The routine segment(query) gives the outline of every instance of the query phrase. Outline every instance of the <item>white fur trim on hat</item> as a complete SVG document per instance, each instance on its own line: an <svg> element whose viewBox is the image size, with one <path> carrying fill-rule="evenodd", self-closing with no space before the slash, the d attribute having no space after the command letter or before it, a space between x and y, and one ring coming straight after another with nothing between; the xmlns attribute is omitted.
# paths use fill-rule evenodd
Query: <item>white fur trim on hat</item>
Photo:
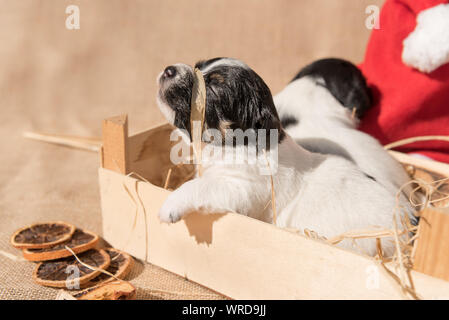
<svg viewBox="0 0 449 320"><path fill-rule="evenodd" d="M404 40L403 45L402 59L405 64L426 73L430 73L439 67L449 62L449 4L442 4L423 11L418 14L417 21L417 25L414 31L410 33L408 37Z"/></svg>

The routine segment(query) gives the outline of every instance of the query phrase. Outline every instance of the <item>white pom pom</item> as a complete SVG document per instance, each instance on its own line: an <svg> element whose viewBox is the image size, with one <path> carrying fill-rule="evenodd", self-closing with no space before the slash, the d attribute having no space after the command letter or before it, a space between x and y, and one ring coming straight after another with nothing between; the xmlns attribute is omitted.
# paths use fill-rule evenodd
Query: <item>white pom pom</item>
<svg viewBox="0 0 449 320"><path fill-rule="evenodd" d="M449 4L442 4L423 11L417 16L417 25L414 31L404 40L403 45L402 60L407 65L415 68L423 72L430 73L442 65L449 62Z"/></svg>

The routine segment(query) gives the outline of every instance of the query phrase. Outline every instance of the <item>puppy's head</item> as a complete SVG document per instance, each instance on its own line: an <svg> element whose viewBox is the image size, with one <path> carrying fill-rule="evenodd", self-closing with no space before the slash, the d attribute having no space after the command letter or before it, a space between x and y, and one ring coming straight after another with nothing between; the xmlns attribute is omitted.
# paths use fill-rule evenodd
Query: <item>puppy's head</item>
<svg viewBox="0 0 449 320"><path fill-rule="evenodd" d="M302 69L294 78L292 82L299 79L307 77L314 79L318 85L325 87L340 103L343 107L349 109L350 113L354 112L358 119L361 119L365 113L372 105L371 91L367 85L365 78L357 66L346 60L335 58L328 58L315 61Z"/></svg>
<svg viewBox="0 0 449 320"><path fill-rule="evenodd" d="M221 131L225 129L240 129L244 131L250 130L267 129L267 136L272 128L279 130L279 139L281 139L282 131L279 119L270 90L262 79L251 69L245 64L239 60L227 58L216 58L196 63L195 67L201 70L203 74L206 88L205 129L216 129ZM166 67L158 78L159 89L157 100L159 107L169 122L178 128L186 130L190 138L190 114L193 82L194 82L193 68L185 64L177 64Z"/></svg>

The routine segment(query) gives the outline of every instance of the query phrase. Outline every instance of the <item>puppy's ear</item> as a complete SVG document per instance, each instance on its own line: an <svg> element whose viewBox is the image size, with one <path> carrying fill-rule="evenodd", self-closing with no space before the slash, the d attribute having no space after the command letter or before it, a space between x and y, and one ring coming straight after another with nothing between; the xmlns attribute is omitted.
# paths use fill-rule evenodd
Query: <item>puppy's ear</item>
<svg viewBox="0 0 449 320"><path fill-rule="evenodd" d="M249 104L247 111L246 119L251 119L252 123L248 127L256 130L265 128L268 139L271 129L278 130L279 141L281 141L284 135L282 127L273 99L272 95L270 90L263 80L256 74L254 73L257 85L255 86L253 91L251 92L252 96L249 100Z"/></svg>
<svg viewBox="0 0 449 320"><path fill-rule="evenodd" d="M209 128L222 129L224 123L226 123L228 128L233 130L240 129L244 131L251 129L256 131L259 129L265 129L268 136L271 128L279 130L279 137L283 138L283 132L270 90L263 80L252 70L247 67L222 65L209 71L205 76L206 86L206 124Z"/></svg>
<svg viewBox="0 0 449 320"><path fill-rule="evenodd" d="M270 92L270 94L265 96L262 101L259 102L257 106L253 107L258 109L255 113L255 119L254 127L258 129L264 129L268 130L272 129L276 129L281 130L281 123L274 104L273 99ZM269 93L269 89L267 88L267 89Z"/></svg>

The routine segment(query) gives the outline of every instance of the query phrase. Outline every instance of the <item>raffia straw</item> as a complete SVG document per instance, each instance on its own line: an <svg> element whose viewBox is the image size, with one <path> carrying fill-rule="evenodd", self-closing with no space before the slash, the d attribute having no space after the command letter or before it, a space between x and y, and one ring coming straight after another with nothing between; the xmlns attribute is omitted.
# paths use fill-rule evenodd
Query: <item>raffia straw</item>
<svg viewBox="0 0 449 320"><path fill-rule="evenodd" d="M271 203L271 199L268 201L267 202L263 209L262 210L263 213L268 207Z"/></svg>
<svg viewBox="0 0 449 320"><path fill-rule="evenodd" d="M376 239L376 245L378 249L378 254L381 247L380 239L385 238L394 238L396 233L400 242L394 244L404 248L407 244L409 246L417 241L419 232L418 227L412 225L409 218L405 213L400 216L400 221L402 226L402 230L400 230L395 219L395 230L385 229L366 229L349 231L334 237L327 240L330 244L337 244L345 239L351 239L355 240L360 239ZM445 195L445 197L440 199L430 200L432 194L427 191L433 188L422 188L423 184L437 184L438 186L445 182L449 181L449 178L444 178L442 179L436 180L431 183L419 180L411 180L400 187L396 194L395 214L397 219L397 212L405 209L400 206L400 198L404 189L411 184L418 184L418 187L414 188L410 194L408 199L411 205L416 208L425 207L432 203L446 199L446 195L445 193L441 192L440 193ZM424 202L417 202L412 199L421 188L426 191ZM408 237L408 240L403 244L399 239L403 236ZM416 247L414 245L411 249L412 255ZM409 237L409 233L414 233L414 237Z"/></svg>
<svg viewBox="0 0 449 320"><path fill-rule="evenodd" d="M327 241L327 239L325 237L321 236L316 232L312 230L306 228L303 232L306 237L317 240ZM296 230L296 232L299 232L299 230Z"/></svg>
<svg viewBox="0 0 449 320"><path fill-rule="evenodd" d="M408 200L413 207L418 208L427 207L430 203L435 202L430 200L432 188L423 188L423 184L429 185L424 181L413 180L401 186L396 195L396 207L394 213L394 230L395 251L394 260L396 264L396 269L398 269L398 276L392 272L382 263L383 267L388 273L399 285L403 294L414 299L420 299L419 295L416 293L413 278L411 272L418 242L419 240L419 228L411 224L410 220L406 214L400 216L400 220L403 228L406 232L404 234L407 239L404 243L399 236L401 233L397 224L398 211L399 212L405 208L400 208L399 201L402 191L407 185L417 183L418 187L412 190ZM422 203L417 203L413 200L414 194L420 189L425 191L425 201ZM445 178L431 183L430 184L440 183L440 180L445 182L449 178ZM410 233L416 233L411 238L409 235ZM424 222L422 219L420 223Z"/></svg>
<svg viewBox="0 0 449 320"><path fill-rule="evenodd" d="M352 238L351 240L353 247L354 247L359 250L359 252L365 255L369 256L369 253L358 244L355 238Z"/></svg>
<svg viewBox="0 0 449 320"><path fill-rule="evenodd" d="M383 261L379 261L380 266L382 267L381 270L384 271L387 276L395 283L401 286L399 277L387 267ZM421 300L421 299L417 293L413 290L412 289L407 287L403 288L400 287L401 290L399 292L402 294L405 299L409 299L411 298L417 300Z"/></svg>
<svg viewBox="0 0 449 320"><path fill-rule="evenodd" d="M413 244L412 249L410 254L410 258L413 265L415 257L417 248L418 247L419 237L420 232L419 225L416 231L416 234L410 240L411 242L413 238ZM422 219L421 217L421 221L425 221Z"/></svg>
<svg viewBox="0 0 449 320"><path fill-rule="evenodd" d="M80 264L94 271L98 271L103 273L115 279L120 282L127 282L128 284L128 281L123 280L112 274L106 270L89 265L80 260L78 256L76 255L72 249L67 246L64 247L75 257L75 258ZM193 295L189 293L187 293L174 291L170 291L158 289L149 288L145 288L145 290L148 290L152 292L164 294L175 295ZM196 294L192 294L196 296L201 296L203 295Z"/></svg>
<svg viewBox="0 0 449 320"><path fill-rule="evenodd" d="M417 300L421 299L416 292L411 274L411 266L409 263L406 267L403 260L407 257L403 253L404 247L401 242L399 236L400 233L404 233L399 231L396 221L397 216L395 210L393 223L395 227L393 228L396 253L393 257L393 266L396 266L396 269L399 269L399 275L390 270L385 264L390 261L384 257L382 253L382 248L379 241L376 243L377 247L378 255L377 259L386 275L391 279L399 286L400 292L404 298L409 299L411 298Z"/></svg>
<svg viewBox="0 0 449 320"><path fill-rule="evenodd" d="M125 190L133 202L136 208L136 211L134 215L132 229L128 238L127 243L129 243L132 231L134 231L136 224L138 209L138 204L137 202L128 188L125 183L122 183L122 185ZM168 186L170 182L171 175L173 171L173 169L178 167L183 164L181 163L169 168L165 181L164 185L164 189L168 190ZM144 182L149 183L151 183L149 181L137 173L136 172L132 172L128 174L125 176L129 177L133 176L138 178ZM137 194L145 215L145 226L146 224L146 211L142 201L139 196L137 192L137 182L136 185L136 194ZM178 185L180 185L191 178L195 173L195 170L188 175L184 178L184 180ZM148 236L146 233L146 238L148 238Z"/></svg>
<svg viewBox="0 0 449 320"><path fill-rule="evenodd" d="M353 230L334 237L327 240L327 242L334 245L339 243L345 239L376 239L388 237L392 237L393 235L393 231L389 229L379 229L373 228L371 229L370 229Z"/></svg>
<svg viewBox="0 0 449 320"><path fill-rule="evenodd" d="M200 177L202 174L202 136L204 123L206 98L206 91L204 78L202 72L198 68L194 68L194 82L192 90L191 107L190 119L191 131L191 137L194 154L198 164L198 173ZM194 125L198 120L200 123L200 127Z"/></svg>
<svg viewBox="0 0 449 320"><path fill-rule="evenodd" d="M350 231L343 234L327 240L330 244L336 244L347 238L352 239L354 245L357 245L356 240L372 238L376 239L377 260L380 263L385 274L397 284L400 291L404 298L410 299L420 299L420 297L416 292L412 275L412 269L418 241L419 241L419 228L413 225L405 212L405 208L400 205L400 199L405 188L412 184L416 184L419 186L412 190L408 198L409 202L414 208L419 209L441 200L449 196L442 192L439 192L445 196L440 199L431 200L432 192L428 190L435 190L436 188L423 187L423 185L439 186L443 183L449 181L449 178L444 178L429 183L425 181L412 180L401 186L396 194L396 201L393 216L393 226L392 230L385 229L381 230L360 230ZM395 246L395 251L392 257L384 257L381 240L384 238L392 238ZM418 191L423 189L424 195L424 201L415 201L414 199ZM386 263L390 263L396 270L396 274L387 267ZM400 223L398 226L398 219Z"/></svg>
<svg viewBox="0 0 449 320"><path fill-rule="evenodd" d="M133 217L133 221L132 225L131 230L128 234L128 238L126 242L125 243L125 247L128 245L131 239L132 234L135 229L137 220L138 210L138 204L134 197L124 182L123 181L122 185L129 197L131 199L135 206L135 212Z"/></svg>
<svg viewBox="0 0 449 320"><path fill-rule="evenodd" d="M430 135L432 136L420 136L403 139L386 145L385 144L384 149L388 150L416 142L423 141L427 141L436 140L449 142L449 136L445 136L435 135L436 136Z"/></svg>
<svg viewBox="0 0 449 320"><path fill-rule="evenodd" d="M172 168L169 168L165 181L164 185L164 189L167 189L169 184L172 171Z"/></svg>
<svg viewBox="0 0 449 320"><path fill-rule="evenodd" d="M381 240L380 238L376 238L376 245L377 255L380 260L383 260L384 258L383 251L382 247Z"/></svg>
<svg viewBox="0 0 449 320"><path fill-rule="evenodd" d="M170 183L171 176L173 172L176 169L185 164L183 163L179 163L169 168L165 181L164 185L164 189L170 190L168 187ZM192 178L196 173L196 171L194 170L185 176L183 178L173 189L175 189L177 188L184 183ZM190 157L185 159L190 161L193 159Z"/></svg>
<svg viewBox="0 0 449 320"><path fill-rule="evenodd" d="M23 132L23 137L34 140L55 144L69 147L79 149L95 152L99 152L102 145L102 140L99 138L92 138L75 136L65 135L48 134L40 132Z"/></svg>
<svg viewBox="0 0 449 320"><path fill-rule="evenodd" d="M393 221L394 229L393 227L394 235L394 242L395 240L397 258L399 266L399 277L401 285L402 289L403 288L407 287L405 280L406 276L406 273L404 264L403 260L401 247L397 230L398 228L396 220L397 216L396 212L395 211L393 217Z"/></svg>
<svg viewBox="0 0 449 320"><path fill-rule="evenodd" d="M146 288L144 289L154 293L164 294L168 295L191 296L195 296L200 297L205 295L200 294L184 293L185 292L172 291L150 288ZM103 269L94 267L84 263L77 256L69 247L65 246L71 253L79 263L90 269L95 271L99 271L108 275L120 281L124 281L111 274L107 271ZM146 211L141 199L138 194L137 185L136 181L136 193L143 209L145 229L146 245L145 256L145 260L147 260L148 246L148 231L146 215ZM138 211L138 204L125 184L123 183L124 188L135 205L136 207L136 213L135 211L133 226L130 235L134 231L136 224L137 215ZM147 183L151 183L149 181L137 173L133 172L127 174L128 177L133 176L138 178Z"/></svg>
<svg viewBox="0 0 449 320"><path fill-rule="evenodd" d="M351 119L354 120L356 115L356 110L357 112L356 107L353 107L351 115Z"/></svg>
<svg viewBox="0 0 449 320"><path fill-rule="evenodd" d="M415 208L422 207L426 207L430 204L432 204L449 198L449 194L443 192L436 189L444 183L449 181L449 177L447 178L443 178L429 183L420 179L418 180L415 179L408 182L405 186L412 184L417 184L418 186L412 190L409 197L409 201ZM416 203L413 199L414 194L421 190L422 188L425 192L425 198L424 196L425 201L421 203ZM431 200L431 196L436 192L444 196L443 197ZM437 187L432 185L437 184ZM402 188L401 191L402 193Z"/></svg>
<svg viewBox="0 0 449 320"><path fill-rule="evenodd" d="M432 183L436 183L437 184L434 188L432 193L430 194L437 193L443 195L443 197L437 199L431 200L429 200L429 203L433 203L448 199L449 198L449 194L446 193L439 190L438 189L441 185L447 182L449 182L449 178L445 178L437 180L436 180Z"/></svg>
<svg viewBox="0 0 449 320"><path fill-rule="evenodd" d="M144 221L145 231L145 260L147 260L148 254L148 227L146 210L142 200L139 195L138 190L138 182L140 181L135 181L135 191L138 199L142 208ZM125 245L129 244L130 239L132 234L135 229L137 220L138 210L139 207L137 202L131 192L123 181L122 185L125 190L130 198L133 202L135 206L136 210L134 215L132 227ZM134 176L142 180L147 183L149 183L149 181L140 175L134 172L132 172L126 175L128 177Z"/></svg>
<svg viewBox="0 0 449 320"><path fill-rule="evenodd" d="M69 251L75 258L80 264L94 271L98 271L116 279L116 280L125 282L125 281L121 279L107 271L101 268L98 268L87 264L80 260L73 250L69 247L66 245L65 244L65 249Z"/></svg>
<svg viewBox="0 0 449 320"><path fill-rule="evenodd" d="M263 149L264 154L270 174L271 192L271 200L273 216L273 224L276 225L277 218L276 203L276 199L275 194L273 177L270 164L265 149Z"/></svg>

